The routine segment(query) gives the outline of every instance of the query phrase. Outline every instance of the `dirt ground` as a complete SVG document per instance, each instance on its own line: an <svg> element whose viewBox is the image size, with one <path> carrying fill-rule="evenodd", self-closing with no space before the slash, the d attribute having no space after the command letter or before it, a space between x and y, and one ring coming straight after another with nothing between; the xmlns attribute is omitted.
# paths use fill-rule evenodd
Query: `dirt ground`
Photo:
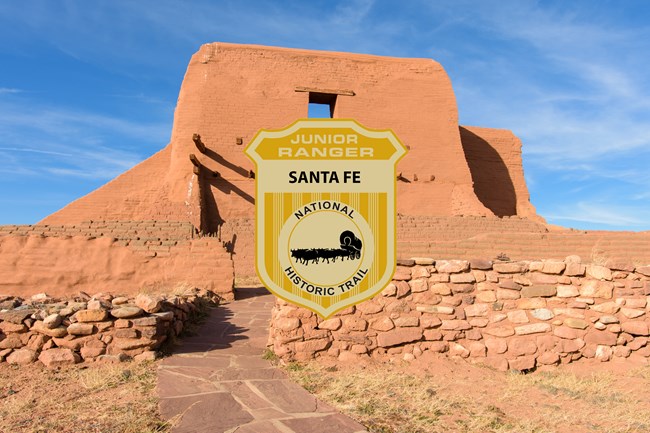
<svg viewBox="0 0 650 433"><path fill-rule="evenodd" d="M412 362L369 361L346 364L321 361L283 366L293 379L321 398L362 423L373 433L502 432L568 433L591 432L650 432L650 366L638 359L617 360L609 363L582 361L524 375L500 372L460 360L426 354ZM54 371L43 368L9 366L4 362L0 367L0 432L118 432L122 433L169 432L171 424L160 421L155 393L157 363L132 363L80 366Z"/></svg>
<svg viewBox="0 0 650 433"><path fill-rule="evenodd" d="M486 367L470 364L463 360L430 355L411 362L370 362L344 364L320 361L303 364L290 364L285 367L291 377L324 400L359 421L373 433L496 432L551 432L556 433L601 432L650 432L650 367L640 359L629 359L606 363L587 360L527 374L499 372Z"/></svg>
<svg viewBox="0 0 650 433"><path fill-rule="evenodd" d="M140 363L130 362L118 364L93 364L86 366L79 365L59 370L50 370L32 365L21 367L0 363L0 432L12 433L17 432L74 432L129 433L166 432L170 427L159 420L155 392L157 364L152 362Z"/></svg>

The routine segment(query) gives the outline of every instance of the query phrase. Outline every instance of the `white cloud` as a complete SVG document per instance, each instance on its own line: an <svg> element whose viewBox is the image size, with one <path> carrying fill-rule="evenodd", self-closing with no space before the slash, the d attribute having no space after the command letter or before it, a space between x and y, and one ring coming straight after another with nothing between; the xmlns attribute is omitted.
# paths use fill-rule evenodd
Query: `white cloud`
<svg viewBox="0 0 650 433"><path fill-rule="evenodd" d="M114 177L137 164L150 154L166 145L168 141L171 125L155 124L143 124L116 117L61 108L57 110L49 107L44 107L32 101L21 101L16 103L6 104L0 103L0 153L7 156L0 161L0 172L28 176L42 176L46 173L60 177L79 177L91 179L106 180Z"/></svg>
<svg viewBox="0 0 650 433"><path fill-rule="evenodd" d="M646 227L650 214L647 209L631 206L616 206L606 203L579 202L572 206L563 205L563 210L557 211L552 211L547 214L548 220L569 221L582 223L599 224L614 227L626 227L641 229Z"/></svg>

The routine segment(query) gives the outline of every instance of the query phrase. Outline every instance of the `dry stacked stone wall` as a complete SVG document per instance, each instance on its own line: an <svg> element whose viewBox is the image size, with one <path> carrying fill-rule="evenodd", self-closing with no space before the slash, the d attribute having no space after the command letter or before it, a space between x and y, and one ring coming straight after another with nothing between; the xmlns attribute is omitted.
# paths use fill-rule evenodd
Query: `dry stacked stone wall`
<svg viewBox="0 0 650 433"><path fill-rule="evenodd" d="M119 362L132 358L139 360L156 359L157 351L165 341L180 334L185 324L196 313L200 303L205 301L216 302L220 297L209 291L201 292L197 289L178 295L157 296L142 294L130 298L105 294L99 294L92 297L82 293L75 297L67 300L52 298L44 294L34 295L28 300L10 296L0 296L0 361L12 364L31 364L39 361L47 367L52 368L87 361Z"/></svg>
<svg viewBox="0 0 650 433"><path fill-rule="evenodd" d="M437 260L422 258L399 261L393 280L383 291L372 299L344 310L325 320L308 310L278 300L273 311L269 340L276 354L286 360L305 360L321 356L350 360L371 356L388 356L412 360L427 351L456 356L483 363L500 370L528 371L538 366L572 362L584 358L595 358L605 362L615 357L649 357L650 267L610 261L608 266L581 263L580 257L570 256L563 260L502 262L485 260Z"/></svg>

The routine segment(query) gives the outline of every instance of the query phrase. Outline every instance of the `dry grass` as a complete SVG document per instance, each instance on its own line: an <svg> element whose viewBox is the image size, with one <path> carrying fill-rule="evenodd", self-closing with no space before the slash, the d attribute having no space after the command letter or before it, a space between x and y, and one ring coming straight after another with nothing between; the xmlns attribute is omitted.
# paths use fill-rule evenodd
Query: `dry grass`
<svg viewBox="0 0 650 433"><path fill-rule="evenodd" d="M409 373L414 369L405 365L397 368L384 364L372 364L366 367L350 366L340 370L313 362L308 364L291 364L285 367L291 377L321 399L362 423L373 433L430 433L441 432L496 433L617 432L650 432L650 368L645 367L626 374L615 374L607 372L579 375L566 371L541 372L525 375L498 372L483 367L467 366L455 381L449 370L441 369L439 373Z"/></svg>
<svg viewBox="0 0 650 433"><path fill-rule="evenodd" d="M155 396L156 373L157 363L129 363L125 364L98 364L83 368L77 366L56 371L29 367L14 367L4 364L0 366L0 432L69 432L136 433L169 431L169 425L161 421L157 411L157 400Z"/></svg>
<svg viewBox="0 0 650 433"><path fill-rule="evenodd" d="M531 417L535 422L548 424L553 428L558 428L567 423L584 427L586 431L623 432L650 432L650 414L648 402L648 392L640 393L640 389L629 387L629 378L617 376L609 372L595 372L583 375L559 371L553 372L542 372L531 375L508 375L507 395L511 398L525 398L531 388L537 388L550 397L554 397L546 404L540 406L539 412ZM637 371L646 388L650 383L650 369L646 367ZM550 418L556 422L549 422Z"/></svg>

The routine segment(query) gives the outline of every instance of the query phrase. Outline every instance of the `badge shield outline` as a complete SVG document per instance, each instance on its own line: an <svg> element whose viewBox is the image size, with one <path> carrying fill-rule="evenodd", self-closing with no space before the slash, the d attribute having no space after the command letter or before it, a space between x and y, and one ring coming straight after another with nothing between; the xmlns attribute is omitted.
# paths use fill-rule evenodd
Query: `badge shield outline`
<svg viewBox="0 0 650 433"><path fill-rule="evenodd" d="M245 153L255 164L256 197L255 202L255 267L261 282L273 293L286 301L308 309L326 319L341 310L375 296L390 282L396 268L396 165L408 151L391 130L367 129L353 119L300 119L285 128L259 130L245 149ZM298 268L297 262L292 260L287 231L293 232L299 224L304 224L318 212L336 212L340 218L348 217L359 230L353 230L363 245L346 265L336 264L325 269L339 269L344 266L349 270L351 261L358 259L359 265L351 275L341 275L340 284L330 284L329 295L310 293L305 288L305 281L317 287L318 281L303 277L308 268L302 267L302 274L292 267ZM284 180L290 171L324 170L342 172L353 171L358 168L361 178L359 185L345 183L329 184L289 184ZM290 147L295 151L299 146L290 143L290 139L297 141L300 134L320 134L356 136L356 145L304 144L305 148L319 147L322 152L288 158L279 157L279 146ZM351 155L335 153L333 147L350 149ZM369 148L373 148L372 156L358 157ZM295 283L295 274L300 276L300 284ZM351 249L344 246L341 239L341 248Z"/></svg>

